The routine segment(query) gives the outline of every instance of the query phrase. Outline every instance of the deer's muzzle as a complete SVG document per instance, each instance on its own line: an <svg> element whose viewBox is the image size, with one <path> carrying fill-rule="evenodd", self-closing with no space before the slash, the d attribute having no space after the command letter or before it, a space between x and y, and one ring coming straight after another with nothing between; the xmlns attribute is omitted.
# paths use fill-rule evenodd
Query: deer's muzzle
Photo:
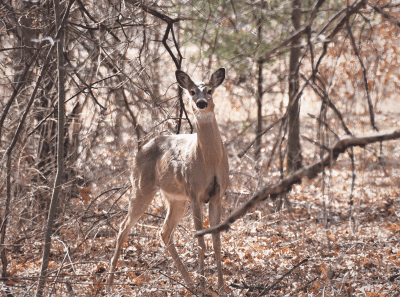
<svg viewBox="0 0 400 297"><path fill-rule="evenodd" d="M200 99L196 102L196 106L200 109L203 109L207 108L208 104L206 100L204 99Z"/></svg>

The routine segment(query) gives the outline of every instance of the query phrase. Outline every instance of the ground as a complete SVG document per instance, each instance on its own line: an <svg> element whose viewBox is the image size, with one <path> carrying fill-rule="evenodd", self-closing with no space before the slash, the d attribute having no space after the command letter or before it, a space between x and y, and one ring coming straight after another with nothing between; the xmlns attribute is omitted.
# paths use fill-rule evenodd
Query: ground
<svg viewBox="0 0 400 297"><path fill-rule="evenodd" d="M243 218L234 223L229 231L222 233L223 268L228 296L400 296L400 141L390 141L382 144L382 153L379 144L354 149L356 180L352 191L352 165L348 154L341 155L333 167L313 180L304 180L285 196L259 203ZM80 197L63 204L63 221L59 221L53 240L50 265L51 279L47 287L47 296L147 296L190 296L201 293L188 291L161 241L159 230L166 212L162 199L158 195L147 212L133 229L124 247L118 266L112 294L107 295L104 290L108 264L113 252L116 233L125 214L129 191L124 195L125 188L115 190L129 181L128 168L121 166L118 183L107 174L101 186L81 188ZM223 218L246 201L262 187L280 180L279 161L266 168L274 140L273 133L265 136L264 158L255 163L252 150L242 158L236 157L249 143L251 137L241 134L243 123L220 126L229 154L231 182L223 201ZM15 296L32 296L41 259L42 232L30 233L21 228L23 236L11 239L15 246L7 248L11 289ZM182 259L197 282L197 251L190 206L176 232L176 243ZM215 262L213 258L211 236L207 235L206 274L207 296L218 296ZM399 127L399 114L384 113L376 115L382 129ZM303 142L304 164L310 164L319 158L319 151L311 143ZM315 138L315 121L306 118L303 122L302 134ZM132 158L123 152L113 156L125 160ZM367 115L358 121L369 121ZM358 131L355 123L353 131Z"/></svg>

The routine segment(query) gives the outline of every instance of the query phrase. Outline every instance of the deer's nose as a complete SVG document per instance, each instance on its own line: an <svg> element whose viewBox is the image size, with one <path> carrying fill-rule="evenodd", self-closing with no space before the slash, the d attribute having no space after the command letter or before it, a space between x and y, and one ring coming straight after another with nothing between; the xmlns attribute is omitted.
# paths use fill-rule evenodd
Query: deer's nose
<svg viewBox="0 0 400 297"><path fill-rule="evenodd" d="M207 108L208 104L206 100L204 99L200 99L196 102L196 106L200 109L203 109Z"/></svg>

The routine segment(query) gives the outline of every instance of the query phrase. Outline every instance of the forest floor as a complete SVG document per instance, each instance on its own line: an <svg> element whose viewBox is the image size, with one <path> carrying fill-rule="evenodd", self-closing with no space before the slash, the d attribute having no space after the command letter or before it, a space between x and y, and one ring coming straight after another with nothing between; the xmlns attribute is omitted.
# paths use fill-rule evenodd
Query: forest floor
<svg viewBox="0 0 400 297"><path fill-rule="evenodd" d="M303 180L302 184L294 186L290 193L273 201L267 200L258 204L243 218L235 222L229 231L222 233L223 272L228 296L400 296L400 141L384 142L381 156L379 144L361 148L354 148L356 178L352 191L352 164L347 154L342 155L331 169L327 168L323 179L321 173L315 180ZM53 241L50 265L51 278L45 296L192 296L201 293L188 291L161 241L159 233L166 210L159 196L134 228L124 246L118 266L112 293L107 295L104 289L107 267L113 252L116 233L125 214L128 198L119 187L128 181L127 156L114 156L125 160L119 169L120 180L115 181L113 172L94 188L81 189L80 198L71 200L63 206L63 219L59 221ZM264 149L265 158L259 162L252 161L252 152L240 159L236 156L250 141L241 136L242 126L231 124L221 127L229 154L231 182L223 201L223 218L227 216L251 197L260 188L279 180L280 174L278 166L262 167L269 161L270 147ZM10 290L17 296L33 296L41 260L42 232L33 233L25 226L20 226L21 230L13 233L26 235L12 238L13 230L8 230L8 239L13 245L7 248ZM175 234L176 245L183 260L194 279L198 282L197 265L197 244L193 237L194 231L190 206ZM216 270L212 249L211 236L206 235L206 296L218 296ZM400 127L400 114L377 114L377 122L385 129ZM303 142L303 164L310 164L318 159L318 151L311 143ZM315 139L315 123L307 119L301 132ZM266 135L265 142L273 140L272 136ZM363 121L354 117L354 122Z"/></svg>

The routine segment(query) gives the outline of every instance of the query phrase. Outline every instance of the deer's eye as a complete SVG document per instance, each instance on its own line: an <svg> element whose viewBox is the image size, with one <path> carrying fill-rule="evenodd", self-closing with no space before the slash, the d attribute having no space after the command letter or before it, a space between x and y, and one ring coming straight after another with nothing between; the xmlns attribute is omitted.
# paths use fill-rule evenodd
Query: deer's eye
<svg viewBox="0 0 400 297"><path fill-rule="evenodd" d="M195 95L195 91L190 91L191 95L194 96Z"/></svg>
<svg viewBox="0 0 400 297"><path fill-rule="evenodd" d="M210 89L206 92L210 95L212 94L212 90Z"/></svg>

